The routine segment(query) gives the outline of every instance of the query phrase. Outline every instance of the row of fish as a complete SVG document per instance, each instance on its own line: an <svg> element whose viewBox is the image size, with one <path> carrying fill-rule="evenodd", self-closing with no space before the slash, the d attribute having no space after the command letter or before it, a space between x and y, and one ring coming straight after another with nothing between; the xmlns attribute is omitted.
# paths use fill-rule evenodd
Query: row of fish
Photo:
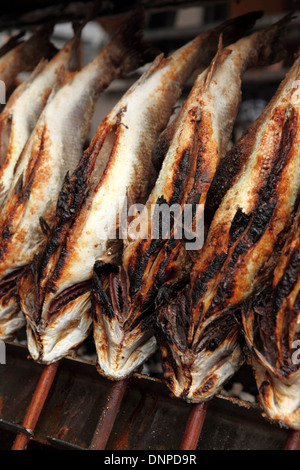
<svg viewBox="0 0 300 470"><path fill-rule="evenodd" d="M32 359L47 365L66 356L87 338L92 326L100 373L114 380L125 379L160 348L166 384L174 395L191 402L207 400L219 392L247 358L255 373L261 403L270 418L300 430L300 368L293 359L293 347L299 340L299 274L300 96L300 54L275 95L259 118L247 129L239 141L229 150L230 139L241 99L241 86L244 73L250 68L272 64L282 59L285 52L280 40L293 16L289 14L271 27L249 33L262 12L253 12L231 20L203 33L168 57L155 53L142 39L142 12L135 12L127 17L112 38L91 63L78 71L77 50L83 25L77 28L72 39L48 61L42 58L28 80L15 89L0 116L0 338L8 340L26 323L28 346ZM187 250L186 239L178 238L173 218L169 237L158 226L159 237L146 236L154 219L151 207L194 207L192 227L204 206L207 233L202 249ZM111 82L154 60L100 124L88 148L84 148L96 100ZM136 236L123 236L120 218L126 203L137 206L136 217L145 221ZM196 76L193 87L176 117L171 119L175 105L187 80Z"/></svg>

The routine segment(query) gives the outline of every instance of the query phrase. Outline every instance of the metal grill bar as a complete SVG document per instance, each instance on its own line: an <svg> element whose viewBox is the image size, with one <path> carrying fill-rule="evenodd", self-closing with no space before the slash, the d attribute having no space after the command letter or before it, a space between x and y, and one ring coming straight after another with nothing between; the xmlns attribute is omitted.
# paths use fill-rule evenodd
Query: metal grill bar
<svg viewBox="0 0 300 470"><path fill-rule="evenodd" d="M231 410L226 418L222 419L226 405L217 398L208 403L189 405L174 401L154 380L145 385L141 380L141 376L114 383L99 376L95 368L68 360L60 361L60 373L56 374L58 363L42 368L34 366L33 375L36 379L28 381L28 389L22 397L30 404L25 415L21 400L16 402L16 413L7 413L7 407L11 400L13 389L5 380L2 384L1 395L3 399L2 415L0 421L1 428L17 436L12 448L16 450L25 450L31 440L50 445L55 448L75 450L103 450L109 448L118 450L135 449L152 449L169 448L181 450L197 450L200 435L202 448L215 448L214 442L221 448L243 448L248 445L247 436L252 436L252 428L257 430L257 441L250 439L249 446L259 447L259 435L267 438L266 447L289 450L300 450L300 432L284 430L274 426L271 438L265 421L255 421L260 415L255 413L245 414ZM21 374L26 355L23 350L9 345L11 355L7 364L9 377L11 371L17 370ZM229 406L251 410L243 401L235 400ZM86 398L96 386L97 391L95 399L87 403ZM26 372L22 376L25 382L30 377L29 370L26 365ZM86 380L77 380L83 373L89 385L85 387ZM160 441L162 421L164 419L163 439ZM84 406L87 413L78 413L78 408ZM219 437L213 436L214 443L209 442L214 430ZM95 417L94 409L100 410L100 418ZM209 405L209 417L205 414ZM225 433L227 438L219 440ZM22 425L18 424L20 415ZM202 428L206 418L206 427ZM75 432L78 424L80 429ZM74 386L76 391L71 393ZM49 390L55 392L50 395Z"/></svg>
<svg viewBox="0 0 300 470"><path fill-rule="evenodd" d="M290 430L288 436L284 449L285 450L300 450L300 431L296 431Z"/></svg>
<svg viewBox="0 0 300 470"><path fill-rule="evenodd" d="M26 430L26 432L21 431L17 435L13 445L12 450L26 450L28 444L30 439L30 435L32 435L42 410L49 392L57 371L59 363L55 363L45 367L35 390L32 400L29 406L25 417L22 425Z"/></svg>
<svg viewBox="0 0 300 470"><path fill-rule="evenodd" d="M200 437L208 406L208 402L203 402L205 403L200 403L192 406L191 412L190 412L185 430L182 439L180 446L180 450L195 450L197 446Z"/></svg>
<svg viewBox="0 0 300 470"><path fill-rule="evenodd" d="M103 410L97 425L91 444L89 450L105 450L110 435L118 413L128 382L128 378L114 383L110 392L107 398L106 404Z"/></svg>

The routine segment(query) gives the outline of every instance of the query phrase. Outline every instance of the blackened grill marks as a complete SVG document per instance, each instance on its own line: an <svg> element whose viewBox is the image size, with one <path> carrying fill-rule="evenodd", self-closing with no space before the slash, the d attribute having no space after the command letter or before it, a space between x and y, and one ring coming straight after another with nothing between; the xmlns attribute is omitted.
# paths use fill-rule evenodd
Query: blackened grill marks
<svg viewBox="0 0 300 470"><path fill-rule="evenodd" d="M206 269L201 274L195 281L192 290L191 297L192 301L192 305L195 306L200 298L202 297L207 290L207 285L206 285L221 268L226 260L227 254L225 253L221 253L214 258Z"/></svg>
<svg viewBox="0 0 300 470"><path fill-rule="evenodd" d="M98 321L97 306L101 304L101 313L111 319L115 318L115 313L107 294L104 289L100 278L94 269L94 274L92 284L92 314L95 321Z"/></svg>
<svg viewBox="0 0 300 470"><path fill-rule="evenodd" d="M178 166L177 175L173 182L173 192L169 202L170 205L177 203L180 203L186 180L187 175L189 168L190 158L193 154L192 149L188 148L184 150Z"/></svg>
<svg viewBox="0 0 300 470"><path fill-rule="evenodd" d="M55 274L57 278L64 264L64 260L67 254L65 248L67 234L79 211L87 196L89 179L93 171L96 159L102 147L106 134L106 132L101 138L97 138L83 154L78 164L71 177L67 171L58 199L56 209L56 221L55 225L51 231L51 236L43 253L40 258L38 263L39 279L41 279L50 259L56 251L60 247L63 258L58 266L55 266Z"/></svg>
<svg viewBox="0 0 300 470"><path fill-rule="evenodd" d="M153 254L155 254L159 248L161 243L161 239L151 239L148 248L145 249L144 244L147 248L148 242L146 239L144 243L140 243L135 251L134 258L128 267L128 274L130 282L129 293L131 300L135 296L139 289L142 282L142 279L145 271Z"/></svg>
<svg viewBox="0 0 300 470"><path fill-rule="evenodd" d="M48 310L48 320L53 317L55 313L56 313L63 307L73 300L87 292L91 290L92 280L87 280L80 283L74 285L66 289L57 296L51 304Z"/></svg>
<svg viewBox="0 0 300 470"><path fill-rule="evenodd" d="M238 241L231 254L228 266L228 272L221 284L218 286L217 291L205 316L206 319L214 312L215 308L221 309L226 303L226 299L230 298L233 291L233 285L237 267L238 259L246 253L254 244L258 242L265 232L269 224L279 200L276 191L276 185L280 177L280 175L288 159L295 135L296 115L294 109L289 106L285 112L284 121L281 138L278 148L275 150L271 160L272 164L267 177L262 182L258 192L258 198L253 211L246 216L242 214L240 209L237 210L230 229L231 233L231 238L229 244L229 249L235 240L242 236L241 240ZM238 237L234 230L236 224L235 217L242 222L241 232ZM248 229L245 228L248 221ZM231 284L229 281L231 277Z"/></svg>
<svg viewBox="0 0 300 470"><path fill-rule="evenodd" d="M296 250L291 253L289 257L290 261L281 279L277 285L274 291L273 312L273 316L275 317L282 304L283 300L290 294L299 280L300 270L300 246Z"/></svg>
<svg viewBox="0 0 300 470"><path fill-rule="evenodd" d="M201 335L205 340L197 350L197 352L204 349L212 352L219 348L222 343L227 339L230 334L231 330L237 328L237 324L233 314L229 313L218 318L214 321L209 324L207 328L205 328ZM198 341L198 343L201 341L201 337Z"/></svg>
<svg viewBox="0 0 300 470"><path fill-rule="evenodd" d="M207 194L207 197L205 207L205 219L209 226L214 215L222 200L226 193L232 186L236 177L237 177L246 163L251 153L254 141L252 137L252 144L248 147L246 144L248 138L252 136L251 128L244 133L244 139L231 150L227 152L225 156L220 161L213 179ZM243 143L245 138L245 144Z"/></svg>
<svg viewBox="0 0 300 470"><path fill-rule="evenodd" d="M245 214L241 208L238 208L234 217L232 221L231 226L229 232L230 237L229 246L231 247L235 241L239 238L246 229L248 225L251 215L252 214Z"/></svg>
<svg viewBox="0 0 300 470"><path fill-rule="evenodd" d="M128 268L128 274L130 281L129 294L132 300L138 291L141 285L143 276L146 269L150 262L152 263L152 257L156 254L163 248L162 243L162 224L160 219L158 230L159 228L159 237L150 241L146 240L138 245L134 255L134 260L131 261ZM183 152L178 165L177 172L176 170L177 175L173 182L173 192L168 203L163 196L159 197L156 202L156 208L163 204L167 204L170 206L173 204L177 204L181 201L188 171L190 166L190 159L194 151L187 147Z"/></svg>
<svg viewBox="0 0 300 470"><path fill-rule="evenodd" d="M297 126L297 115L294 109L289 105L285 111L284 122L282 130L281 140L279 145L272 160L273 164L267 178L263 182L258 192L259 196L259 202L261 203L269 201L272 197L276 197L276 192L275 187L278 179L286 162L292 146L296 132Z"/></svg>
<svg viewBox="0 0 300 470"><path fill-rule="evenodd" d="M253 219L250 225L249 229L246 237L250 239L252 244L256 244L265 232L272 217L275 208L278 202L278 198L270 202L261 203L253 215Z"/></svg>

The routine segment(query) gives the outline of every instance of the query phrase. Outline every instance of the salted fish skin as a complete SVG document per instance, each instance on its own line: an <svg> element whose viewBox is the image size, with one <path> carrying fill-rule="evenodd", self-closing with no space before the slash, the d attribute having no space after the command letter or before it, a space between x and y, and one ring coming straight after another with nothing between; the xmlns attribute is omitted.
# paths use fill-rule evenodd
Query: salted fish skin
<svg viewBox="0 0 300 470"><path fill-rule="evenodd" d="M35 31L29 39L20 43L0 57L0 78L5 84L8 92L13 88L16 77L22 71L32 71L41 59L51 59L57 50L49 40L53 30L54 25L53 21ZM35 47L38 42L39 47Z"/></svg>
<svg viewBox="0 0 300 470"><path fill-rule="evenodd" d="M242 308L242 331L245 337L247 346L246 355L247 360L253 369L259 393L259 401L268 419L297 430L300 430L300 412L299 389L300 384L299 361L299 344L300 284L300 208L299 206L285 244L280 248L278 259L272 276L258 292L245 302Z"/></svg>
<svg viewBox="0 0 300 470"><path fill-rule="evenodd" d="M207 192L216 170L217 164L225 154L240 101L241 78L247 68L255 65L279 60L272 52L262 57L262 51L273 50L265 46L278 38L278 31L284 29L289 21L288 17L282 21L268 29L254 33L250 37L241 39L236 43L223 49L221 45L210 67L199 75L183 108L171 126L163 135L163 139L167 138L168 149L165 153L163 164L154 188L147 201L145 212L152 215L151 206L156 203L179 204L189 203L195 199L200 204L205 204ZM123 251L122 266L126 274L128 290L123 298L130 298L127 316L127 329L144 317L143 312L154 310L154 303L159 286L167 282L183 279L187 275L192 263L189 253L185 251L181 240L154 240L143 231L138 238L128 243ZM240 361L238 354L234 367L228 367L228 377ZM221 105L217 105L219 96L222 96ZM158 147L164 147L164 142L159 142ZM149 226L145 224L145 231Z"/></svg>
<svg viewBox="0 0 300 470"><path fill-rule="evenodd" d="M81 70L67 78L67 82L62 82L61 87L49 96L47 104L42 112L34 129L27 142L14 172L13 184L3 203L0 220L2 230L0 263L1 281L13 271L30 263L39 252L46 239L42 229L52 224L55 217L55 207L66 171L73 171L80 158L92 115L95 101L112 80L134 69L149 57L149 47L144 48L141 36L141 15L131 14L126 17L126 27L122 24L111 39L94 60ZM40 221L44 219L48 221L40 226ZM127 36L122 40L123 35Z"/></svg>
<svg viewBox="0 0 300 470"><path fill-rule="evenodd" d="M130 285L129 292L123 287L123 294L117 294L122 297L123 309L126 313L126 323L124 319L126 327L123 328L123 334L117 338L122 339L128 348L128 344L126 341L131 333L134 334L130 330L131 325L136 325L139 321L139 316L141 315L154 304L154 294L151 302L151 289L158 283L163 279L162 270L158 268L165 263L167 253L170 258L170 250L172 248L177 265L181 267L187 264L182 252L175 250L174 243L170 249L169 245L157 264L157 270L153 267L155 263L151 257L152 253L157 254L157 250L155 250L155 244L162 244L156 240L147 240L142 242L142 244L139 239L125 248L123 255L123 266L125 270L130 268L131 278L126 271L125 276L128 276L127 281L127 286ZM267 35L263 34L263 35L258 34L253 37L251 46L245 41L241 40L242 44L236 46L238 52L235 57L234 48L230 51L226 49L216 56L221 64L224 60L224 56L232 53L232 63L237 62L237 55L241 61L239 73L242 74L242 70L248 66L254 65L255 61L260 62L261 60L261 56L260 52L263 47L263 42L273 40L278 31L277 26ZM141 350L140 345L135 349L132 344L128 355L124 351L125 348L115 348L115 354L117 350L119 355L118 360L111 361L111 357L107 355L111 355L111 351L103 351L104 347L100 344L98 348L102 350L98 353L98 357L102 355L103 357L101 364L102 371L111 378L112 377L117 380L124 377L131 371L133 366L128 366L128 362L134 363L131 359L131 351L136 352ZM149 209L150 201L155 204L162 193L167 201L171 201L172 195L166 196L165 189L168 186L165 180L172 179L172 174L180 174L179 178L182 179L182 173L177 171L178 167L178 162L168 161L168 152L164 160L169 162L167 170L163 168L165 181L162 176L163 183L161 185L159 180L161 176L162 172L160 174L154 190L147 202L148 207ZM138 259L142 264L144 259L148 269L143 269L144 281L143 289L136 294L135 289L130 290L133 286L132 278L136 278L139 283L140 281L140 269L136 269L137 264L130 265L128 258L131 262L132 258L136 263ZM139 324L140 332L147 331L147 334L138 333L138 329L134 326L134 332L141 343L143 335L145 339L145 350L147 350L145 357L149 357L149 352L147 349L149 344L147 326L144 325L150 322L146 318L145 322L143 316L143 321ZM192 108L191 103L195 104L197 97L199 100L199 95L200 83L195 86L191 101L189 104ZM197 121L197 112L194 108L189 117L193 123L191 127L193 131ZM180 120L180 115L176 119L175 128L178 128L178 136L182 137L184 133L182 128L177 127ZM94 290L93 295L96 296L100 296L99 279L97 272L96 271L95 277L98 281L98 288ZM253 58L253 51L250 53L251 48L254 48L254 43L257 47L258 56ZM239 98L237 98L236 102L232 104L232 108L237 112L239 102ZM171 143L176 151L179 147L179 141L175 139L175 142ZM174 127L167 138L171 141L175 134ZM140 356L139 361L136 360L136 368L143 362L143 358ZM122 284L122 278L124 274L122 267L119 277L120 284ZM207 79L208 71L199 81L199 83ZM144 243L149 249L149 253L141 248ZM111 319L110 321L120 325L121 320ZM96 326L100 328L98 323L105 322L104 318L100 320L100 315L98 315L99 320ZM119 365L123 362L121 359L125 360L126 368L123 368ZM187 121L186 115L189 111L188 107L183 114L183 115ZM222 144L219 144L220 153L225 152L222 148ZM174 268L174 264L170 263L170 273ZM216 80L216 73L213 77L212 81ZM190 139L194 141L192 131ZM245 52L248 46L248 56ZM116 327L111 329L111 331L116 331ZM237 82L240 88L240 79ZM202 127L207 127L206 122ZM228 66L228 70L232 69L232 67ZM271 60L278 60L275 57ZM96 307L97 309L97 300L95 302ZM264 41L262 41L262 36L264 36ZM203 115L201 117L204 123ZM172 138L170 140L169 138L171 134ZM285 24L289 21L286 19ZM126 285L125 281L122 286ZM109 362L113 363L108 366ZM175 190L173 186L173 190L175 194ZM116 293L114 297L118 297ZM154 349L155 344L152 343ZM111 373L107 373L109 369ZM172 122L172 127L175 125ZM104 328L102 323L101 327ZM102 298L104 295L102 292ZM117 302L115 299L115 305Z"/></svg>
<svg viewBox="0 0 300 470"><path fill-rule="evenodd" d="M198 402L208 399L218 392L223 383L229 378L226 373L223 377L222 366L227 360L236 371L243 360L239 340L239 329L232 312L249 296L261 281L260 270L272 265L271 260L275 245L288 229L295 206L299 189L299 105L296 100L297 91L294 85L299 75L299 57L257 122L252 125L231 152L240 154L240 148L247 149L247 153L243 153L243 160L230 188L226 193L213 219L200 257L194 265L187 286L179 292L161 292L157 308L159 320L157 324L159 340L163 347L169 348L165 358L166 382L173 393L189 401ZM192 364L197 362L201 374L195 369L191 375ZM186 369L185 360L190 365Z"/></svg>
<svg viewBox="0 0 300 470"><path fill-rule="evenodd" d="M64 176L67 170L72 171L76 167L82 152L82 147L89 129L89 125L92 115L96 99L114 78L126 71L121 69L119 61L123 64L122 55L118 50L118 57L114 57L113 53L121 41L118 33L102 50L97 57L78 72L73 75L65 84L49 97L48 102L39 118L34 130L27 142L21 158L15 168L12 187L3 203L0 219L0 224L3 232L1 242L2 254L0 264L0 274L1 278L5 276L12 270L18 267L27 265L32 259L32 249L45 239L39 223L39 217L45 218L50 226L54 216L56 202ZM133 51L131 61L127 58L125 67L134 68L141 59L140 52ZM16 250L17 242L22 237L22 246L19 253L14 255ZM123 54L127 50L128 39ZM129 31L122 29L122 34ZM14 214L10 211L14 206ZM134 16L134 25L136 21Z"/></svg>
<svg viewBox="0 0 300 470"><path fill-rule="evenodd" d="M58 206L56 225L52 233L49 244L40 259L39 266L35 268L32 280L36 285L34 297L36 310L39 318L38 323L50 326L44 329L46 335L51 329L51 323L59 312L51 311L63 296L65 291L72 288L72 283L76 287L84 279L93 276L93 265L96 258L101 256L106 249L105 240L95 254L87 252L87 256L83 256L83 264L80 256L73 255L84 253L85 245L80 243L80 236L81 232L88 229L89 224L93 225L93 218L87 219L89 205L95 203L96 199L89 187L89 197L85 195L89 179L95 183L94 191L100 201L105 195L101 189L106 184L111 184L119 189L119 184L111 177L114 173L106 170L105 174L100 181L98 190L96 182L100 177L100 172L93 173L94 164L102 147L109 151L116 147L109 160L108 167L113 168L117 159L121 159L121 144L117 145L118 142L126 141L127 130L132 130L127 120L131 123L136 123L134 103L144 109L144 114L148 112L145 103L143 91L151 90L156 80L158 85L164 82L165 90L159 90L159 96L164 98L164 102L171 100L175 102L179 93L179 86L191 72L199 61L201 44L209 38L209 49L213 48L212 43L216 44L218 39L216 31L211 31L194 40L191 44L174 54L173 61L181 62L181 69L177 68L172 64L170 59L157 58L154 65L124 97L121 101L105 120L98 130L89 150L84 153L78 172L66 178ZM148 106L156 113L152 123L153 129L149 125L149 140L143 138L145 147L152 146L153 134L162 130L168 120L169 114L157 110L162 108L154 105L159 103L158 97L151 93L154 103ZM135 185L131 174L130 175L132 198L145 191L144 185L148 179L141 173L141 184ZM30 307L29 299L26 307L24 298L23 310L33 319L34 313ZM44 348L40 355L38 360L47 362L47 352ZM144 170L148 172L151 167L148 160L144 158ZM90 258L89 275L84 274L83 269ZM247 21L253 24L253 18L258 17L256 13L247 17ZM227 35L232 35L233 29L231 20ZM78 213L78 209L85 198L83 209ZM90 245L93 250L95 244L99 244L99 239ZM72 252L67 246L72 239ZM171 86L168 80L177 77ZM207 56L203 53L201 60L207 60ZM134 147L132 139L128 138L129 142ZM164 80L159 80L159 76L165 76ZM137 154L140 160L143 155ZM67 232L71 225L71 233ZM141 131L137 128L138 136ZM138 145L142 145L138 139ZM91 234L87 240L91 240ZM211 49L209 54L213 53Z"/></svg>
<svg viewBox="0 0 300 470"><path fill-rule="evenodd" d="M0 116L0 207L10 187L14 174L14 170L23 149L31 134L53 88L55 88L59 82L64 71L75 71L78 67L78 50L81 28L68 43L48 62L42 60L33 72L30 77L13 92Z"/></svg>

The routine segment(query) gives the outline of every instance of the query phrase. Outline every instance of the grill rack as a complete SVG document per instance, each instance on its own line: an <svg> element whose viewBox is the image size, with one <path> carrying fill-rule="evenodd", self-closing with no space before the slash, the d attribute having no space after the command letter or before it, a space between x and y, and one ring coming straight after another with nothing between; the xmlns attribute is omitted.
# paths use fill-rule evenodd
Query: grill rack
<svg viewBox="0 0 300 470"><path fill-rule="evenodd" d="M6 343L7 363L0 366L0 448L16 450L35 449L37 445L45 449L90 450L190 450L221 450L225 449L246 450L300 450L300 433L283 428L264 419L257 405L219 395L208 402L200 404L190 404L170 396L168 391L161 380L135 373L131 378L117 382L113 382L101 376L97 371L95 365L76 359L66 358L59 362L48 366L43 366L32 361L28 356L27 347L15 343Z"/></svg>

